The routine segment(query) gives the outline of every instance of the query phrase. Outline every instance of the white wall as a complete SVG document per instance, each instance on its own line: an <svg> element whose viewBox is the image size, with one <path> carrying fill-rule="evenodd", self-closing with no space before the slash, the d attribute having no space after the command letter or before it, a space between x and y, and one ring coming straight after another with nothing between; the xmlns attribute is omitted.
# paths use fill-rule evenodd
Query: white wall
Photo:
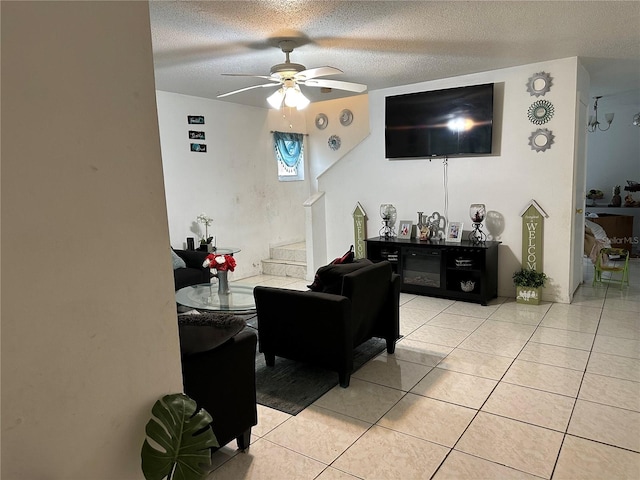
<svg viewBox="0 0 640 480"><path fill-rule="evenodd" d="M504 217L504 231L496 238L502 242L499 257L499 295L512 296L515 291L510 278L521 262L521 210L534 198L550 216L545 222L544 271L552 278L544 295L545 300L569 302L569 266L572 220L572 185L575 129L577 58L565 59L369 92L369 99L371 135L319 178L319 190L326 192L328 258L339 256L353 242L352 211L358 201L369 213L368 236L376 236L381 224L377 214L380 203L394 203L398 212L398 219L417 220L417 211L444 213L443 160L413 160L388 161L384 157L384 97L390 95L492 82L496 82L495 121L494 127L499 143L496 155L487 157L453 158L448 161L449 220L463 222L469 227L468 207L472 203L485 203L488 210L497 212ZM555 134L555 142L547 152L536 152L529 147L528 138L536 128L527 118L527 110L536 98L527 93L526 84L531 75L542 70L553 76L553 87L543 98L552 102L555 108L554 117L545 126Z"/></svg>
<svg viewBox="0 0 640 480"><path fill-rule="evenodd" d="M604 198L596 202L605 206L610 203L613 195L613 188L617 185L621 185L621 194L624 202L625 193L623 189L627 184L626 180L640 181L640 128L632 124L633 116L640 113L640 90L615 95L605 96L599 100L598 111L598 119L606 125L604 118L605 113L615 113L614 121L606 132L599 131L587 134L587 189L598 189L604 192ZM589 114L593 114L593 99L590 99ZM640 193L635 193L634 198L640 201Z"/></svg>
<svg viewBox="0 0 640 480"><path fill-rule="evenodd" d="M258 274L261 270L261 260L269 257L269 246L304 240L304 213L303 203L309 194L309 181L279 182L270 131L275 128L267 110L208 99L158 91L157 102L171 244L174 248L185 248L186 237L193 236L198 242L202 226L195 223L196 217L203 212L213 218L213 225L209 229L209 235L215 235L218 247L231 246L241 248L242 252L236 255L238 265L231 277L236 279ZM194 127L187 124L187 115L205 115L205 124L194 129L205 131L208 153L190 153L188 131Z"/></svg>
<svg viewBox="0 0 640 480"><path fill-rule="evenodd" d="M1 2L2 26L2 396L2 479L104 480L141 478L140 451L152 404L165 393L182 391L176 317L156 110L148 6L146 2Z"/></svg>

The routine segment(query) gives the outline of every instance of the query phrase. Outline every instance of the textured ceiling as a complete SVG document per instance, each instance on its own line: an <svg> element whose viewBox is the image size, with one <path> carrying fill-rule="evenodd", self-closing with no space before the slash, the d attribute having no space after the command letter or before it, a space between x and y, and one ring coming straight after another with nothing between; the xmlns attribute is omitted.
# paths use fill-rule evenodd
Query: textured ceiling
<svg viewBox="0 0 640 480"><path fill-rule="evenodd" d="M268 75L271 66L284 61L284 55L277 46L278 39L295 38L298 45L290 59L309 68L329 65L343 70L344 74L326 78L367 84L370 90L549 60L578 56L591 75L591 95L608 95L629 92L633 101L640 101L640 2L598 1L545 2L541 1L466 1L344 1L290 0L178 2L150 1L150 8L157 89L208 98L234 90L266 82L257 78L225 77L221 73L242 73ZM222 100L267 108L265 98L273 89L256 89L226 97ZM319 88L303 87L305 95L314 101L336 98L349 94L337 92L321 93Z"/></svg>

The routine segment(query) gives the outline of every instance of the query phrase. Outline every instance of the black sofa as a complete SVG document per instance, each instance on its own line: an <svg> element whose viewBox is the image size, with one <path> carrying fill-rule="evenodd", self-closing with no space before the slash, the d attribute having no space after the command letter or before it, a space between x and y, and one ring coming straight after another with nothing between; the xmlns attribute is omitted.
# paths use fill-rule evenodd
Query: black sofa
<svg viewBox="0 0 640 480"><path fill-rule="evenodd" d="M195 400L197 404L211 414L212 420L211 426L221 448L235 438L239 449L244 450L249 447L252 427L257 424L255 365L257 338L255 331L250 328L244 328L245 323L242 318L214 314L178 315L184 393ZM231 324L221 328L207 324L207 318L216 317L224 323ZM205 319L200 325L194 325L191 320ZM242 325L237 329L239 321Z"/></svg>
<svg viewBox="0 0 640 480"><path fill-rule="evenodd" d="M178 256L183 259L186 264L186 268L180 268L174 269L174 282L176 291L187 286L210 282L210 269L202 266L202 265L208 254L207 252L186 250L180 250L172 249Z"/></svg>
<svg viewBox="0 0 640 480"><path fill-rule="evenodd" d="M332 273L333 278L325 277L323 283L328 288L337 284L340 291L336 293L292 290L272 287L258 286L254 289L258 321L259 351L264 353L267 366L274 366L276 356L319 365L338 372L340 385L348 388L353 367L354 348L373 337L385 338L388 353L394 353L396 341L399 337L399 311L400 277L392 272L391 263L384 261L375 264L359 265L352 264L323 267ZM341 270L345 270L346 274L335 275Z"/></svg>

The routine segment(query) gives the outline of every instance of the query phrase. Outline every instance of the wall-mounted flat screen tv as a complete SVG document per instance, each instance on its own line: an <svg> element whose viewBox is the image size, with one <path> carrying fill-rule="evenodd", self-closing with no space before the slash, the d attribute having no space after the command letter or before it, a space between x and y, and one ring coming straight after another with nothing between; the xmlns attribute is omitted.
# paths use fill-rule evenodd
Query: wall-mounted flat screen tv
<svg viewBox="0 0 640 480"><path fill-rule="evenodd" d="M490 155L492 151L494 84L485 84L432 91L422 92L386 97L385 122L386 159L419 158L438 156L461 156Z"/></svg>

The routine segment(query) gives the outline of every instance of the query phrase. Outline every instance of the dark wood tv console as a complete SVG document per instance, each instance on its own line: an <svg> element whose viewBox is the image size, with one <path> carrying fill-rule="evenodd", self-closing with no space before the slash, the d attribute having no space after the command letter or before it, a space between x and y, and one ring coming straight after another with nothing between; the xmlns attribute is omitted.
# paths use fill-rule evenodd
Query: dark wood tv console
<svg viewBox="0 0 640 480"><path fill-rule="evenodd" d="M463 240L459 243L439 241L421 241L417 239L404 240L393 237L375 237L366 240L367 248L367 258L375 262L385 260L390 261L395 272L401 276L402 282L401 292L433 296L479 303L486 306L488 301L497 296L498 272L498 246L501 242L486 242L479 244L474 244L467 240Z"/></svg>

